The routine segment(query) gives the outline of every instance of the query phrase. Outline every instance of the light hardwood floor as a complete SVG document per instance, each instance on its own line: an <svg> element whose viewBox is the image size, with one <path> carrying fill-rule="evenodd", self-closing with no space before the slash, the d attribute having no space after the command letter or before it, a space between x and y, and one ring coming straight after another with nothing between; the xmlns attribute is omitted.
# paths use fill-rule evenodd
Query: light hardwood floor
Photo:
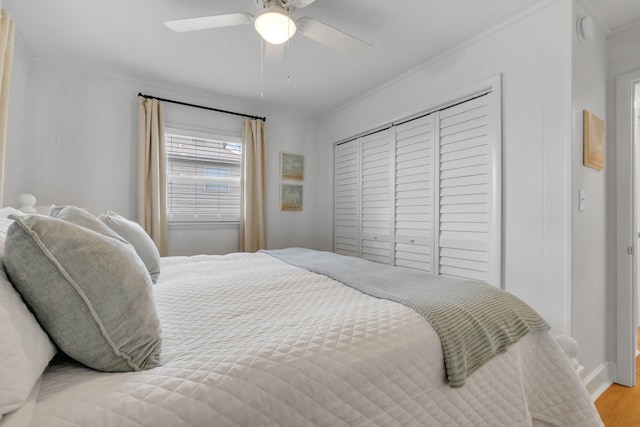
<svg viewBox="0 0 640 427"><path fill-rule="evenodd" d="M606 427L636 427L640 426L640 356L636 360L636 386L631 388L626 387L614 384L610 387L596 400L595 404Z"/></svg>

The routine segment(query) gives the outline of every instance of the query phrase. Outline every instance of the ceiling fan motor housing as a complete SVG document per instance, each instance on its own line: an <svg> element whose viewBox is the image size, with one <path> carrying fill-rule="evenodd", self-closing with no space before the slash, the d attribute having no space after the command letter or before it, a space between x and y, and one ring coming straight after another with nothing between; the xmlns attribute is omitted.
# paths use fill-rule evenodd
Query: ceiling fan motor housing
<svg viewBox="0 0 640 427"><path fill-rule="evenodd" d="M256 30L266 42L273 44L282 44L291 38L296 32L297 28L295 23L289 16L288 11L279 6L272 6L265 9L255 18L254 25Z"/></svg>
<svg viewBox="0 0 640 427"><path fill-rule="evenodd" d="M307 6L316 1L314 0L256 0L256 4L259 9L264 9L275 6L279 6L283 8L288 11L292 11L293 8L302 8Z"/></svg>

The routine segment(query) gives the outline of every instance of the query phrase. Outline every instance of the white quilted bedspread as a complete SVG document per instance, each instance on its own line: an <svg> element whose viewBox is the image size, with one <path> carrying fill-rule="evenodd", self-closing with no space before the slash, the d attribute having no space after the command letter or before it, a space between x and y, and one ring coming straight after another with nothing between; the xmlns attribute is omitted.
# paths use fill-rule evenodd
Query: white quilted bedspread
<svg viewBox="0 0 640 427"><path fill-rule="evenodd" d="M210 426L532 426L532 417L557 426L601 426L597 413L565 355L548 334L530 334L471 375L463 389L451 389L445 381L443 358L438 337L426 320L412 310L394 302L372 298L328 278L286 264L264 253L170 258L164 259L159 283L154 287L163 329L162 366L143 372L115 374L101 373L70 364L51 366L45 374L31 424L38 427L75 426L159 427Z"/></svg>

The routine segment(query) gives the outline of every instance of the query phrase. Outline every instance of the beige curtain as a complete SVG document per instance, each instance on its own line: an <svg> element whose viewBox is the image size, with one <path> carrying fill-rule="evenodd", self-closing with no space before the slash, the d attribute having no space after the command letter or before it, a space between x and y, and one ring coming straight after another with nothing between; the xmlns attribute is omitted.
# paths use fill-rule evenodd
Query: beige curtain
<svg viewBox="0 0 640 427"><path fill-rule="evenodd" d="M253 252L266 248L265 215L265 174L266 142L264 121L257 119L245 119L243 131L242 193L240 227L240 251Z"/></svg>
<svg viewBox="0 0 640 427"><path fill-rule="evenodd" d="M166 228L166 186L164 138L164 119L163 104L157 100L139 97L139 132L138 155L138 222L146 230L157 246L161 256L167 256Z"/></svg>
<svg viewBox="0 0 640 427"><path fill-rule="evenodd" d="M1 9L2 16L0 22L0 207L2 207L4 185L6 142L10 86L13 53L14 35L14 24L5 10Z"/></svg>

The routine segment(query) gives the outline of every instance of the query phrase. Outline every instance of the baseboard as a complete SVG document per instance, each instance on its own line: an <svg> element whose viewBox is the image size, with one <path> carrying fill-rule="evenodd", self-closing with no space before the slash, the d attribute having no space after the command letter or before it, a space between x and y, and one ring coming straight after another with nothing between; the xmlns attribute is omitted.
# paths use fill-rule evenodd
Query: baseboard
<svg viewBox="0 0 640 427"><path fill-rule="evenodd" d="M605 363L600 365L589 374L583 378L583 383L593 402L612 384L611 375L613 371L612 367L610 363Z"/></svg>

